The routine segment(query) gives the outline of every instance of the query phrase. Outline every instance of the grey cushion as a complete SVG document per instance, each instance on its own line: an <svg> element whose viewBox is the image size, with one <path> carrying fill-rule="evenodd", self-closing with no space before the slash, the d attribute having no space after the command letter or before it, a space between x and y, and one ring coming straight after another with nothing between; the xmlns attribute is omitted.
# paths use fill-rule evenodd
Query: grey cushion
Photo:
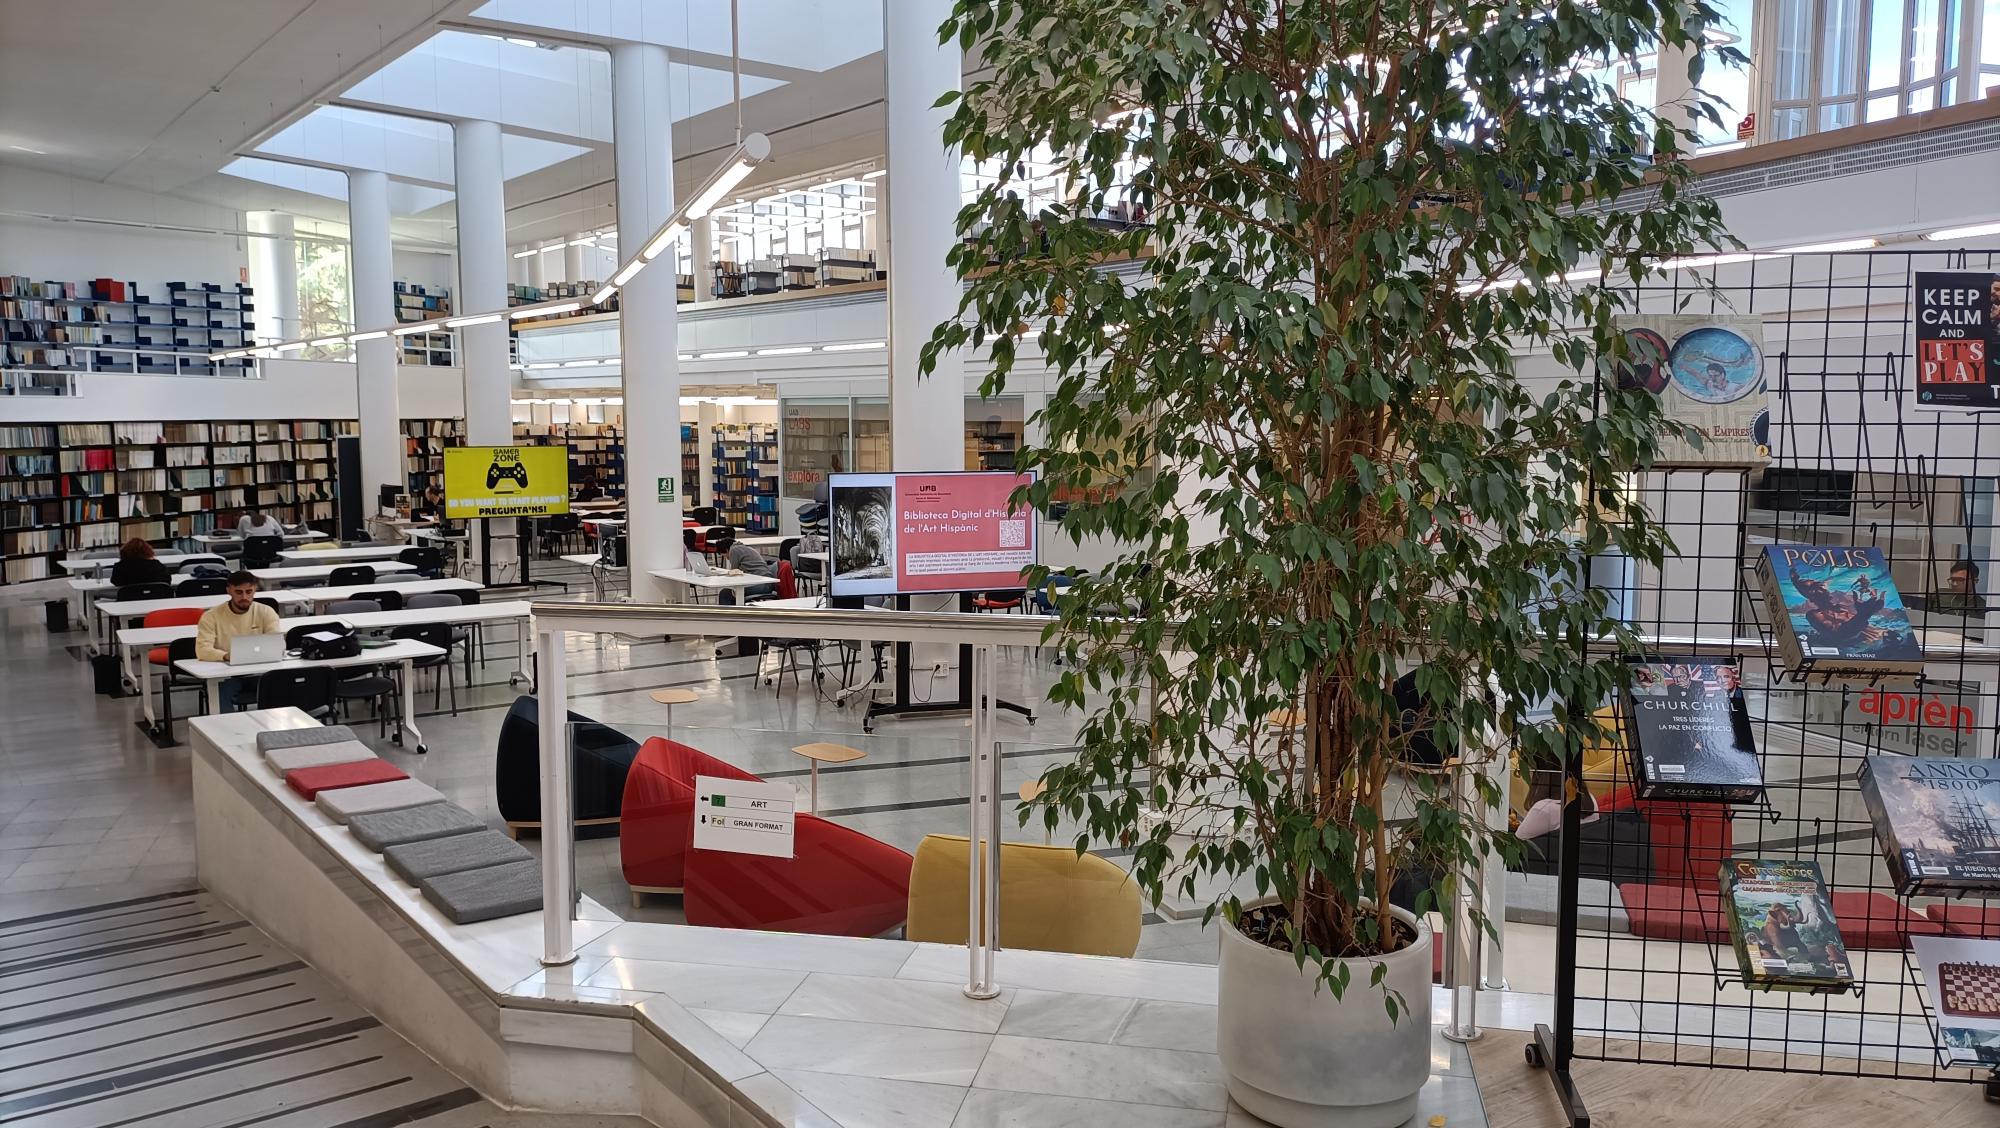
<svg viewBox="0 0 2000 1128"><path fill-rule="evenodd" d="M256 734L256 748L261 753L266 753L273 749L309 746L357 740L355 733L345 725L324 726L263 731Z"/></svg>
<svg viewBox="0 0 2000 1128"><path fill-rule="evenodd" d="M368 848L379 852L391 846L471 833L486 828L483 820L449 801L352 816L347 823L356 840Z"/></svg>
<svg viewBox="0 0 2000 1128"><path fill-rule="evenodd" d="M363 743L351 741L299 746L277 747L266 750L263 757L280 775L296 769L361 761L376 758L376 754Z"/></svg>
<svg viewBox="0 0 2000 1128"><path fill-rule="evenodd" d="M1507 901L1505 917L1508 921L1551 926L1556 925L1559 906L1559 877L1551 874L1526 874L1510 871L1507 875ZM1592 930L1625 933L1630 931L1629 918L1618 889L1614 884L1599 878L1579 877L1578 916L1580 926Z"/></svg>
<svg viewBox="0 0 2000 1128"><path fill-rule="evenodd" d="M342 824L356 815L441 802L445 799L440 792L414 779L402 779L379 783L325 790L318 793L316 801L320 809Z"/></svg>
<svg viewBox="0 0 2000 1128"><path fill-rule="evenodd" d="M449 874L423 880L419 884L423 896L455 924L466 924L540 910L542 906L541 874L538 862L529 860Z"/></svg>
<svg viewBox="0 0 2000 1128"><path fill-rule="evenodd" d="M504 864L533 860L533 855L516 842L495 831L483 830L478 832L392 846L383 851L384 858L394 872L407 881L417 883L428 878Z"/></svg>

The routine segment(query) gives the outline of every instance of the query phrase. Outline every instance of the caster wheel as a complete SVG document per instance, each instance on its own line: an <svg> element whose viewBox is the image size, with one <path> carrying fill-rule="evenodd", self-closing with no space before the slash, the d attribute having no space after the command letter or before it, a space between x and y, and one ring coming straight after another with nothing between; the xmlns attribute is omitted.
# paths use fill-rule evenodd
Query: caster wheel
<svg viewBox="0 0 2000 1128"><path fill-rule="evenodd" d="M417 754L427 754L428 748L426 744L421 743L417 745L416 750Z"/></svg>
<svg viewBox="0 0 2000 1128"><path fill-rule="evenodd" d="M517 686L520 680L518 675L512 675L509 679L508 684L510 689L511 689Z"/></svg>
<svg viewBox="0 0 2000 1128"><path fill-rule="evenodd" d="M1542 1068L1546 1064L1539 1044L1531 1042L1525 1047L1525 1058L1528 1065L1534 1068ZM1991 1089L1989 1088L1988 1100L1993 1099Z"/></svg>

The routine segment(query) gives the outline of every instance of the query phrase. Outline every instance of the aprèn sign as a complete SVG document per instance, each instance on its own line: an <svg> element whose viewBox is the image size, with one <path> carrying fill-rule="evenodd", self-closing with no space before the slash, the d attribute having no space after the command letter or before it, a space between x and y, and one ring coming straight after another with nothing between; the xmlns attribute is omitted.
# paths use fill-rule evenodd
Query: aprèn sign
<svg viewBox="0 0 2000 1128"><path fill-rule="evenodd" d="M1884 751L1910 755L1968 757L1976 755L1976 718L1972 709L1949 698L1907 689L1871 687L1849 700L1842 723L1848 727L1874 731L1870 743Z"/></svg>
<svg viewBox="0 0 2000 1128"><path fill-rule="evenodd" d="M1988 409L2000 407L2000 274L1989 272L1920 272L1915 275L1916 406L1929 409Z"/></svg>

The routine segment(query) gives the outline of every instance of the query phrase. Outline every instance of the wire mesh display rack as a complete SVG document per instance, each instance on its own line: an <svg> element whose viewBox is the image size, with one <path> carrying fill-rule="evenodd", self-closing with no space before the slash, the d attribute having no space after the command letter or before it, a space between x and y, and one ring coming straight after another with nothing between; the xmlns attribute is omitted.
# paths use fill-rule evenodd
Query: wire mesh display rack
<svg viewBox="0 0 2000 1128"><path fill-rule="evenodd" d="M1988 1100L2000 1097L2000 1073L1940 1065L1938 1026L1908 938L1945 932L2000 937L2000 906L1897 895L1855 781L1862 756L1889 753L1994 758L2000 743L2000 622L1931 597L1961 559L1986 567L1994 559L1995 476L1987 473L2000 453L2000 416L1917 408L1914 387L1916 276L1922 272L2000 270L2000 252L1873 251L1759 256L1716 264L1712 293L1679 271L1650 279L1636 290L1638 312L1763 316L1771 456L1769 468L1645 471L1630 481L1674 539L1675 549L1658 568L1625 561L1592 568L1593 577L1621 576L1613 599L1648 645L1647 659L1693 657L1739 664L1767 788L1756 806L1652 802L1641 817L1590 816L1598 796L1629 784L1629 756L1593 777L1579 760L1568 764L1560 847L1554 1026L1537 1026L1528 1061L1547 1068L1572 1125L1590 1121L1570 1066L1576 1060L1985 1083ZM1880 546L1925 643L1923 675L1871 683L1833 680L1785 664L1754 571L1765 543ZM1726 857L1813 860L1825 876L1856 978L1847 991L1804 993L1745 986L1723 920L1716 874Z"/></svg>

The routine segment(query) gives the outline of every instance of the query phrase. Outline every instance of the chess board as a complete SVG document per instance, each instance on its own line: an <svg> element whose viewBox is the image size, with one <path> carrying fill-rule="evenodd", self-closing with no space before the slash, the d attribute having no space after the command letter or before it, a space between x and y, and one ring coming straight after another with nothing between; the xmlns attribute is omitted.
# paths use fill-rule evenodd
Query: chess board
<svg viewBox="0 0 2000 1128"><path fill-rule="evenodd" d="M1939 1007L1944 1014L1958 1017L1988 1019L2000 1019L2000 965L1977 963L1946 962L1939 965L1938 970L1941 996Z"/></svg>

